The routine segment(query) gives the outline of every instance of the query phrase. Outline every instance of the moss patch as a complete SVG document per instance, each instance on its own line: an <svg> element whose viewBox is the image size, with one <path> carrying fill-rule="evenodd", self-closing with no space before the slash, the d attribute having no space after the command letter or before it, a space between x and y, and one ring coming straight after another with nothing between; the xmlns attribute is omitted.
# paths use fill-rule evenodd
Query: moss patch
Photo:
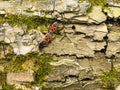
<svg viewBox="0 0 120 90"><path fill-rule="evenodd" d="M43 17L36 16L32 16L18 15L8 15L5 17L5 21L12 25L20 25L24 24L28 26L27 27L28 29L35 28L36 28L41 25L47 25L52 22L54 21L54 19Z"/></svg>
<svg viewBox="0 0 120 90"><path fill-rule="evenodd" d="M108 0L88 0L92 5L93 6L97 5L104 6L106 5L107 1ZM82 1L87 1L85 0L79 0Z"/></svg>
<svg viewBox="0 0 120 90"><path fill-rule="evenodd" d="M53 18L54 19L45 17L33 16L28 16L20 14L21 15L13 15L9 14L5 16L0 16L0 22L3 23L7 22L8 23L13 26L18 25L18 26L25 25L27 26L27 30L34 29L40 27L43 29L41 30L46 30L47 26L51 24L49 23L51 23L56 20Z"/></svg>
<svg viewBox="0 0 120 90"><path fill-rule="evenodd" d="M88 8L88 13L91 12L91 11L94 5L95 6L101 6L102 8L103 9L107 7L107 0L88 0L91 4L91 6L89 10ZM88 1L86 0L79 0L82 1Z"/></svg>
<svg viewBox="0 0 120 90"><path fill-rule="evenodd" d="M46 81L44 80L46 76L50 73L51 73L52 69L52 68L49 63L52 61L54 61L53 56L45 54L46 55L39 55L39 53L35 52L31 53L29 53L25 55L18 55L10 54L6 57L9 58L9 61L3 60L6 62L1 61L3 62L2 64L5 68L5 72L22 72L31 71L27 69L32 69L33 71L31 72L34 72L34 82L30 83L27 83L25 84L30 86L33 85L41 85ZM7 85L6 82L6 73L2 72L0 72L0 86L4 87L3 88L3 90L22 90L20 89L15 89L15 87L10 85ZM29 66L30 65L32 66Z"/></svg>
<svg viewBox="0 0 120 90"><path fill-rule="evenodd" d="M42 31L40 32L48 31L48 30L47 26L43 25L40 25L38 28L38 30Z"/></svg>
<svg viewBox="0 0 120 90"><path fill-rule="evenodd" d="M38 60L35 61L36 65L38 68L35 72L34 77L35 75L35 82L33 83L38 84L42 84L44 81L45 76L49 74L52 70L52 68L49 63L49 62L54 61L53 57L49 55L43 55L41 56L40 56Z"/></svg>
<svg viewBox="0 0 120 90"><path fill-rule="evenodd" d="M13 71L11 72L23 71L23 69L22 65L27 59L27 57L23 55L17 55L19 56L13 55L11 55L8 57L12 59L8 62L10 63L6 63L6 71Z"/></svg>
<svg viewBox="0 0 120 90"><path fill-rule="evenodd" d="M39 53L35 52L37 53L33 52L35 53L29 53L25 55L8 55L8 56L10 60L8 62L4 62L5 71L8 72L19 72L24 71L22 72L27 71L31 72L30 71L34 72L34 77L35 81L30 84L32 84L39 85L43 83L44 82L44 78L52 71L52 68L50 64L48 64L52 61L54 61L53 56L49 55L39 55ZM32 66L29 66L30 65Z"/></svg>
<svg viewBox="0 0 120 90"><path fill-rule="evenodd" d="M120 73L114 66L114 61L115 61L117 57L115 57L114 55L110 57L111 61L110 59L111 69L110 71L103 71L103 73L104 74L100 75L101 82L102 80L103 88L104 88L108 90L115 90L115 85L118 84L119 84L120 80L120 75L119 77Z"/></svg>
<svg viewBox="0 0 120 90"><path fill-rule="evenodd" d="M31 1L35 1L33 2L38 1L45 1L43 0L28 0ZM14 0L0 0L1 1L16 1ZM25 1L29 1L27 0L21 0L21 2Z"/></svg>
<svg viewBox="0 0 120 90"><path fill-rule="evenodd" d="M100 76L103 86L103 88L106 88L108 90L115 90L115 83L119 83L120 81L120 75L119 77L120 73L120 72L116 71L116 69L114 69L111 71L103 72L102 76L101 74Z"/></svg>
<svg viewBox="0 0 120 90"><path fill-rule="evenodd" d="M102 9L103 9L107 8L108 4L107 6L107 0L78 0L83 2L84 1L89 1L91 4L91 8L87 11L90 12L91 11L93 6L98 6L98 5L102 7ZM120 0L113 0L114 2L119 3L120 3Z"/></svg>
<svg viewBox="0 0 120 90"><path fill-rule="evenodd" d="M8 44L3 41L1 41L0 44L0 60L5 59L6 59L8 54L12 54L13 52L13 48Z"/></svg>

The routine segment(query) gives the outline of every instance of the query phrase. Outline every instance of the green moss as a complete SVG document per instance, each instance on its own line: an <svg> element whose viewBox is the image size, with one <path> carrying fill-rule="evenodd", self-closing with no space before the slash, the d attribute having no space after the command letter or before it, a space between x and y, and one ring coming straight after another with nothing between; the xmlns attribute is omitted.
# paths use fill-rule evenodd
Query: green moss
<svg viewBox="0 0 120 90"><path fill-rule="evenodd" d="M37 28L38 27L42 26L43 29L43 25L46 26L53 22L55 19L48 18L44 17L34 16L28 16L20 14L21 15L13 15L9 14L5 16L0 16L0 21L4 23L5 22L6 22L13 26L18 25L18 26L25 25L26 25L28 30Z"/></svg>
<svg viewBox="0 0 120 90"><path fill-rule="evenodd" d="M12 54L13 53L13 49L9 44L4 42L5 41L1 41L0 44L0 60L5 59L7 58L7 54Z"/></svg>
<svg viewBox="0 0 120 90"><path fill-rule="evenodd" d="M49 74L52 70L52 68L49 63L49 62L54 61L52 56L48 55L43 55L39 57L41 59L36 60L35 64L36 62L36 64L39 68L40 69L36 70L34 75L35 77L35 82L33 83L38 84L42 84L44 81L45 76Z"/></svg>
<svg viewBox="0 0 120 90"><path fill-rule="evenodd" d="M104 74L100 75L101 82L102 80L103 88L104 88L108 90L115 90L115 84L119 82L120 82L120 75L119 77L120 73L120 72L116 70L116 68L114 66L114 61L115 61L117 57L114 56L114 55L110 57L111 61L110 59L111 69L110 71L105 71L107 72L103 71L103 73Z"/></svg>
<svg viewBox="0 0 120 90"><path fill-rule="evenodd" d="M0 41L0 45L8 45L6 42L2 41Z"/></svg>
<svg viewBox="0 0 120 90"><path fill-rule="evenodd" d="M23 69L22 65L27 59L27 57L23 55L17 55L19 56L11 55L11 61L10 61L8 65L7 63L6 70L7 71L11 71L15 72L19 71L23 71ZM9 57L10 59L10 56Z"/></svg>
<svg viewBox="0 0 120 90"><path fill-rule="evenodd" d="M120 72L118 72L114 69L111 71L103 72L102 76L101 74L100 76L101 82L102 80L103 87L109 89L107 90L114 90L114 86L115 82L119 82L120 80L120 75L119 77L120 73ZM111 89L111 88L112 88L113 89Z"/></svg>
<svg viewBox="0 0 120 90"><path fill-rule="evenodd" d="M91 4L92 6L99 5L103 7L106 5L107 1L108 0L88 0ZM82 1L88 1L86 0L80 0L80 1L84 2Z"/></svg>
<svg viewBox="0 0 120 90"><path fill-rule="evenodd" d="M5 22L4 16L0 16L0 23L1 23Z"/></svg>
<svg viewBox="0 0 120 90"><path fill-rule="evenodd" d="M30 10L26 10L27 13L34 13L34 11Z"/></svg>
<svg viewBox="0 0 120 90"><path fill-rule="evenodd" d="M30 0L34 2L37 1L46 1L44 0Z"/></svg>
<svg viewBox="0 0 120 90"><path fill-rule="evenodd" d="M98 6L98 5L102 7L102 9L106 8L107 6L107 0L79 0L83 2L84 1L89 1L91 3L91 7L88 9L88 13L91 12L91 11L93 7L94 6Z"/></svg>
<svg viewBox="0 0 120 90"><path fill-rule="evenodd" d="M9 56L9 59L11 56L11 60L4 65L5 67L5 71L7 72L11 72L11 71L13 72L26 71L23 67L26 61L32 61L31 63L35 64L33 65L33 69L35 73L34 74L35 82L31 83L34 84L38 84L36 85L41 84L45 81L44 80L45 76L49 74L52 70L52 68L49 63L52 61L54 61L53 57L50 55L39 55L39 53L35 52L37 53L29 53L25 55L16 55L18 56L14 55Z"/></svg>
<svg viewBox="0 0 120 90"><path fill-rule="evenodd" d="M49 31L48 30L47 26L43 25L40 25L38 28L41 32L45 31Z"/></svg>
<svg viewBox="0 0 120 90"><path fill-rule="evenodd" d="M36 28L40 25L48 23L50 19L49 19L45 17L34 16L30 17L32 16L18 15L8 15L6 18L6 20L9 24L14 25L18 24L16 25L22 25L23 24L27 25L28 29L35 28Z"/></svg>
<svg viewBox="0 0 120 90"><path fill-rule="evenodd" d="M45 1L43 0L29 0L30 1ZM0 0L1 1L9 1L7 0ZM16 1L14 0L8 0L11 1ZM25 1L29 1L28 0L24 0ZM23 0L21 0L22 3L23 1Z"/></svg>
<svg viewBox="0 0 120 90"><path fill-rule="evenodd" d="M24 71L23 66L22 68L23 63L31 58L32 58L34 57L30 55L32 54L20 55L8 54L10 55L7 55L10 60L8 65L7 63L6 66L6 71L10 71L15 72Z"/></svg>
<svg viewBox="0 0 120 90"><path fill-rule="evenodd" d="M93 6L97 6L98 5L102 7L102 9L103 9L107 8L108 4L107 6L107 0L78 0L82 2L85 1L89 1L91 4L91 8L87 11L90 12L91 11ZM112 0L118 3L120 3L120 0Z"/></svg>

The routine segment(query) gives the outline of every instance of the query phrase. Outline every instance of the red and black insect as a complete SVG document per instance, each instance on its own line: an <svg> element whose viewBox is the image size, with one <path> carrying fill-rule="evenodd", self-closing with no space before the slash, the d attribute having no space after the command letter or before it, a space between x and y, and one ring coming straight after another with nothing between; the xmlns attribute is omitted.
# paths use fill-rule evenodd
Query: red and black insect
<svg viewBox="0 0 120 90"><path fill-rule="evenodd" d="M39 48L40 50L44 48L52 39L52 35L56 30L58 26L58 22L53 22L55 23L51 24L48 31L45 35L42 42L39 44Z"/></svg>
<svg viewBox="0 0 120 90"><path fill-rule="evenodd" d="M48 32L50 32L52 34L56 31L58 24L57 20L56 22L55 22L51 25L50 26Z"/></svg>
<svg viewBox="0 0 120 90"><path fill-rule="evenodd" d="M46 44L51 41L52 37L51 33L47 32L49 33L46 33L44 37L43 42L47 43Z"/></svg>

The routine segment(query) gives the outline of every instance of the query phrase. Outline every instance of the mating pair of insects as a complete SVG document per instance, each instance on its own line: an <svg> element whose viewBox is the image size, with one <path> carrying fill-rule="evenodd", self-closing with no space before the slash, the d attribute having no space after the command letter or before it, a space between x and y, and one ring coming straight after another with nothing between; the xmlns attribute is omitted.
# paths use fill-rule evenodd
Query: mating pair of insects
<svg viewBox="0 0 120 90"><path fill-rule="evenodd" d="M57 21L52 24L50 26L47 33L45 34L43 40L39 45L39 50L41 50L46 46L47 46L48 43L52 40L52 36L54 32L56 32L58 26L58 22ZM68 28L72 28L72 29L75 35L76 31L76 27L74 25L71 27ZM70 38L66 35L68 34L63 35L68 37L68 39ZM63 28L65 28L64 26ZM64 37L63 36L63 38L64 38ZM71 40L70 39L70 41L71 41Z"/></svg>
<svg viewBox="0 0 120 90"><path fill-rule="evenodd" d="M39 48L40 50L46 46L52 39L52 35L56 30L58 26L58 22L57 21L52 24L50 26L47 33L44 35L43 41L39 44Z"/></svg>

